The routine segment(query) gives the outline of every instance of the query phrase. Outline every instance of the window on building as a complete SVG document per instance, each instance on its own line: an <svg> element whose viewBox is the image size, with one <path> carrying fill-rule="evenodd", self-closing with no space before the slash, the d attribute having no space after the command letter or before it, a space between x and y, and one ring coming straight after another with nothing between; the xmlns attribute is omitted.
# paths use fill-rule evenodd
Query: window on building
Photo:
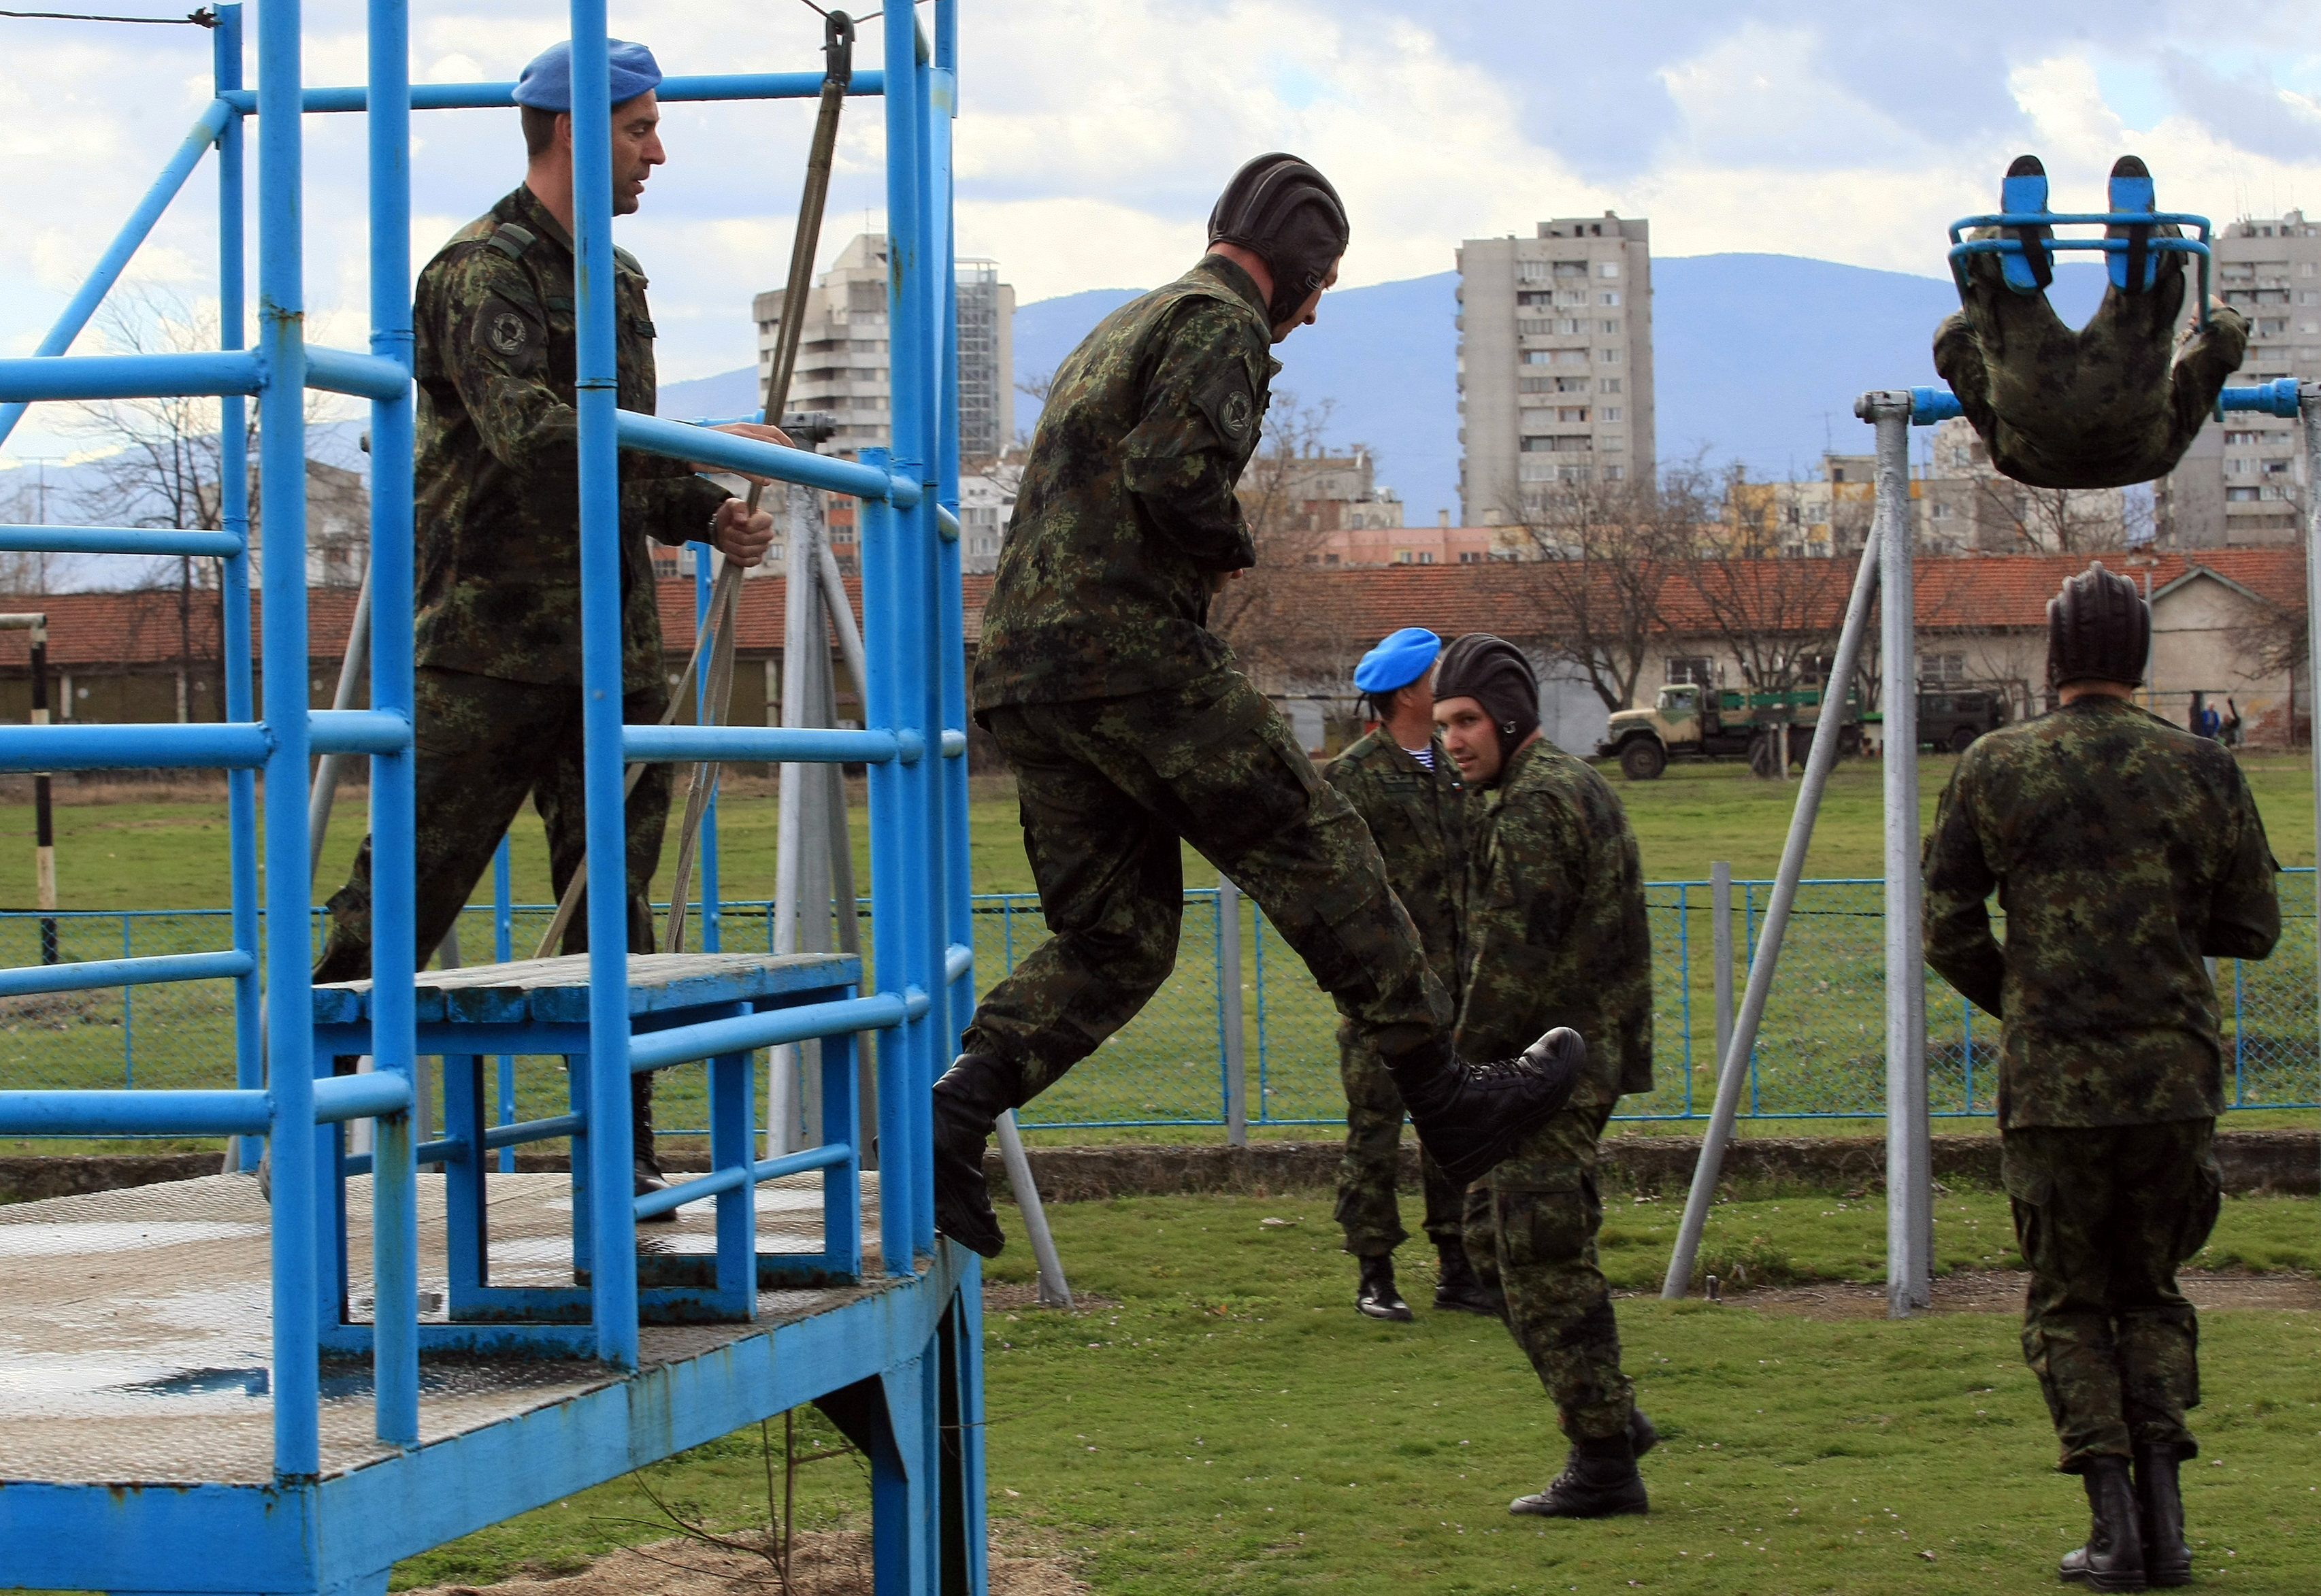
<svg viewBox="0 0 2321 1596"><path fill-rule="evenodd" d="M1617 348L1605 348L1598 351L1600 362L1607 365L1622 363L1622 351Z"/></svg>
<svg viewBox="0 0 2321 1596"><path fill-rule="evenodd" d="M2298 276L2306 277L2310 277L2316 276L2316 265L2312 262L2304 262L2299 264Z"/></svg>
<svg viewBox="0 0 2321 1596"><path fill-rule="evenodd" d="M1556 261L1553 269L1554 276L1561 278L1583 277L1587 277L1587 263L1583 261Z"/></svg>
<svg viewBox="0 0 2321 1596"><path fill-rule="evenodd" d="M1622 379L1617 377L1604 377L1598 380L1598 392L1606 394L1616 394L1622 392Z"/></svg>
<svg viewBox="0 0 2321 1596"><path fill-rule="evenodd" d="M1517 293L1517 304L1519 308L1534 308L1549 306L1552 302L1552 293L1542 291L1527 291Z"/></svg>
<svg viewBox="0 0 2321 1596"><path fill-rule="evenodd" d="M2230 486L2225 489L2225 498L2228 503L2256 502L2260 496L2260 490L2253 486Z"/></svg>
<svg viewBox="0 0 2321 1596"><path fill-rule="evenodd" d="M1552 275L1549 263L1537 260L1524 260L1517 263L1518 279L1525 282L1534 282L1546 280Z"/></svg>
<svg viewBox="0 0 2321 1596"><path fill-rule="evenodd" d="M1930 508L1931 518L1936 520L1946 520L1952 518L1953 512L1953 505L1943 503L1934 503Z"/></svg>
<svg viewBox="0 0 2321 1596"><path fill-rule="evenodd" d="M1467 550L1459 552L1458 562L1462 564L1483 563L1485 556L1478 551Z"/></svg>
<svg viewBox="0 0 2321 1596"><path fill-rule="evenodd" d="M1714 680L1713 661L1707 657L1666 657L1664 682L1673 685L1691 684L1712 685Z"/></svg>
<svg viewBox="0 0 2321 1596"><path fill-rule="evenodd" d="M2264 318L2257 321L2255 331L2258 336L2277 336L2285 335L2289 330L2287 319Z"/></svg>
<svg viewBox="0 0 2321 1596"><path fill-rule="evenodd" d="M1624 420L1624 409L1619 406L1606 406L1600 409L1598 413L1602 421L1608 422L1616 422Z"/></svg>
<svg viewBox="0 0 2321 1596"><path fill-rule="evenodd" d="M1625 323L1619 319L1606 319L1600 320L1598 326L1599 331L1604 334L1616 335L1623 331Z"/></svg>
<svg viewBox="0 0 2321 1596"><path fill-rule="evenodd" d="M1608 481L1616 481L1625 479L1625 467L1618 464L1606 465L1603 472L1605 479Z"/></svg>
<svg viewBox="0 0 2321 1596"><path fill-rule="evenodd" d="M1620 292L1616 290L1599 291L1597 302L1600 306L1618 306L1622 303Z"/></svg>
<svg viewBox="0 0 2321 1596"><path fill-rule="evenodd" d="M1603 279L1616 279L1621 276L1620 264L1616 261L1598 261L1597 268L1597 275Z"/></svg>
<svg viewBox="0 0 2321 1596"><path fill-rule="evenodd" d="M1522 363L1527 365L1545 365L1553 363L1553 351L1534 349L1522 351Z"/></svg>
<svg viewBox="0 0 2321 1596"><path fill-rule="evenodd" d="M1589 418L1589 412L1587 407L1576 406L1563 406L1557 409L1557 421L1563 422L1586 423Z"/></svg>
<svg viewBox="0 0 2321 1596"><path fill-rule="evenodd" d="M1921 683L1957 683L1966 680L1965 657L1961 653L1922 654L1919 657L1919 676Z"/></svg>

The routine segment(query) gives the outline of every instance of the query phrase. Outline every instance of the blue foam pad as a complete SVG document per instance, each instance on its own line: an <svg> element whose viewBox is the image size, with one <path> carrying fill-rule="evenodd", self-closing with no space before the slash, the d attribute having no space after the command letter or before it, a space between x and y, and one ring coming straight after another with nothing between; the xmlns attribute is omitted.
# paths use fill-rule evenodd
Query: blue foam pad
<svg viewBox="0 0 2321 1596"><path fill-rule="evenodd" d="M2002 212L2010 214L2043 213L2049 210L2047 177L2041 175L2007 177L2002 181L2000 204ZM1999 255L2003 276L2007 286L2018 292L2028 294L2041 292L2040 273L2035 271L2032 260L2025 255L2010 252ZM2046 276L2052 277L2052 253L2048 254Z"/></svg>
<svg viewBox="0 0 2321 1596"><path fill-rule="evenodd" d="M2110 213L2150 213L2156 210L2155 186L2149 177L2115 177L2110 179L2107 197ZM2124 291L2129 288L2129 259L2125 250L2107 253L2107 267L2112 284ZM2159 263L2158 251L2146 251L2142 288L2148 291L2155 285Z"/></svg>

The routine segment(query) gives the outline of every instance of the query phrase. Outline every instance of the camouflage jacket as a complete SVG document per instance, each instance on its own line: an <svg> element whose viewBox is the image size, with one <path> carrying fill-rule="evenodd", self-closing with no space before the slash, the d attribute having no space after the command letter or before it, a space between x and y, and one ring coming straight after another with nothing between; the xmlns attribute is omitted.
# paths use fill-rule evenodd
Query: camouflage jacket
<svg viewBox="0 0 2321 1596"><path fill-rule="evenodd" d="M1344 795L1367 825L1384 858L1389 884L1418 929L1428 962L1447 990L1455 991L1463 957L1467 863L1466 791L1439 739L1433 740L1434 767L1430 772L1380 727L1348 748L1326 767L1326 778Z"/></svg>
<svg viewBox="0 0 2321 1596"><path fill-rule="evenodd" d="M2231 753L2122 700L2089 696L2042 717L1985 735L1960 759L1924 848L1925 960L1971 1000L2002 1020L1998 1112L2001 1126L2100 1127L2214 1116L2222 1107L2221 1042L2215 997L2203 957L2264 957L2280 934L2274 862L2254 801ZM2007 919L2005 947L1994 940L1984 901L1995 889Z"/></svg>
<svg viewBox="0 0 2321 1596"><path fill-rule="evenodd" d="M581 675L574 265L569 233L527 188L520 187L453 237L420 274L415 293L417 589L416 648L420 666L542 685L579 684ZM672 544L701 537L725 493L676 459L625 451L621 455L623 685L631 694L655 685L662 670L660 630L648 538ZM623 409L652 413L657 389L644 277L632 256L614 250L618 403Z"/></svg>
<svg viewBox="0 0 2321 1596"><path fill-rule="evenodd" d="M976 708L1124 695L1177 685L1203 676L1231 660L1230 648L1206 628L1213 576L1252 566L1256 556L1234 489L1257 444L1274 371L1261 295L1241 268L1211 255L1174 283L1142 296L1106 317L1058 368L1035 431L982 627L973 687Z"/></svg>
<svg viewBox="0 0 2321 1596"><path fill-rule="evenodd" d="M1576 1029L1588 1046L1588 1070L1573 1101L1577 1108L1609 1103L1621 1094L1652 1091L1651 944L1638 845L1618 799L1596 770L1542 738L1515 751L1484 797L1471 839L1467 976L1461 992L1458 1044L1462 1056L1478 1060L1508 1056L1557 1025Z"/></svg>

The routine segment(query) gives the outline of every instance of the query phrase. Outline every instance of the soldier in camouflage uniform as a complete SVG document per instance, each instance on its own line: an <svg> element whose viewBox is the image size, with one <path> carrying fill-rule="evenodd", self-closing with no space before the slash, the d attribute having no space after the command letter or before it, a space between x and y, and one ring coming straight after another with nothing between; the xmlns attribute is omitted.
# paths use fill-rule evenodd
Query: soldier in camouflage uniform
<svg viewBox="0 0 2321 1596"><path fill-rule="evenodd" d="M1015 771L1025 842L1052 936L985 996L963 1038L965 1050L933 1090L937 1228L987 1256L1005 1245L982 1174L987 1138L997 1116L1043 1090L1136 1014L1174 967L1182 904L1181 848L1188 841L1250 894L1384 1060L1421 1135L1453 1175L1481 1174L1528 1125L1560 1104L1572 1070L1564 1040L1543 1038L1518 1057L1469 1066L1452 1052L1449 1002L1367 830L1206 622L1211 594L1256 557L1234 489L1257 444L1274 363L1268 347L1311 321L1347 241L1344 210L1325 178L1296 157L1273 154L1244 166L1210 218L1211 251L1183 277L1110 314L1059 367L1038 424L979 638L973 707Z"/></svg>
<svg viewBox="0 0 2321 1596"><path fill-rule="evenodd" d="M2034 249L2013 286L1998 254L1968 256L1963 312L1946 318L1935 334L1933 359L2001 472L2035 487L2087 489L2125 485L2153 480L2172 469L2210 413L2226 377L2243 360L2249 324L2239 311L2217 304L2205 326L2175 334L2187 292L2186 255L2153 251L2139 283L2123 258L2094 318L2076 331L2058 317L2043 294L2048 252ZM2129 155L2114 167L2114 210L2149 209L2150 179L2142 161ZM2010 168L2008 192L2026 184L2044 212L2045 175L2035 157L2023 156ZM2140 185L2143 204L2120 204L2125 186ZM2153 237L2180 237L2180 228L2162 223L2149 230ZM1987 240L2000 231L1985 228L1971 236Z"/></svg>
<svg viewBox="0 0 2321 1596"><path fill-rule="evenodd" d="M1354 677L1379 724L1330 763L1325 777L1352 804L1381 851L1390 884L1418 930L1429 966L1446 988L1455 990L1460 975L1465 902L1467 793L1434 730L1430 671L1442 645L1433 631L1409 627L1391 634L1361 660ZM1369 1317L1407 1322L1413 1316L1397 1289L1391 1254L1408 1238L1400 1222L1397 1189L1405 1107L1383 1063L1354 1026L1340 1027L1341 1072L1347 1100L1348 1132L1337 1184L1336 1218L1360 1265L1356 1309ZM1497 1314L1498 1305L1474 1277L1461 1236L1461 1193L1422 1143L1419 1158L1426 1232L1441 1261L1435 1307Z"/></svg>
<svg viewBox="0 0 2321 1596"><path fill-rule="evenodd" d="M2097 565L2070 580L2050 607L2049 677L2062 707L1980 739L1958 764L1925 848L1925 959L1965 995L2001 1020L1998 1104L2005 1178L2020 1246L2031 1270L2022 1342L2059 1434L2062 1471L2081 1474L2094 1519L2088 1544L2064 1559L2062 1573L2108 1591L2189 1582L2177 1465L2198 1451L2184 1414L2198 1402L2196 1312L2176 1286L2176 1267L2202 1247L2219 1209L2219 1176L2210 1143L2224 1093L2217 1002L2204 957L2263 958L2280 933L2273 861L2255 803L2231 752L2147 713L2130 700L2149 653L2150 616L2133 583ZM1985 901L1995 890L2007 918L2004 947L1992 937Z"/></svg>
<svg viewBox="0 0 2321 1596"><path fill-rule="evenodd" d="M1570 1101L1466 1195L1466 1247L1487 1286L1504 1294L1506 1322L1553 1400L1570 1449L1563 1472L1544 1490L1512 1502L1513 1513L1578 1518L1644 1512L1649 1503L1635 1458L1657 1440L1621 1367L1616 1319L1594 1241L1603 1216L1597 1178L1598 1140L1619 1095L1652 1090L1651 948L1638 845L1618 799L1595 769L1543 739L1538 726L1536 676L1518 648L1489 634L1469 634L1446 649L1436 673L1436 712L1449 751L1480 802L1470 848L1466 982L1461 993L1458 1040L1462 1051L1488 1056L1509 1038L1568 1026L1588 1038L1588 1059Z"/></svg>
<svg viewBox="0 0 2321 1596"><path fill-rule="evenodd" d="M415 302L417 585L415 712L417 945L423 959L447 934L527 795L548 830L552 879L560 896L583 859L581 648L569 46L560 43L528 65L517 89L530 159L526 182L453 236L419 276ZM623 721L652 723L666 707L666 683L649 542L710 541L746 565L762 558L773 524L679 460L626 451L621 456ZM633 212L649 169L665 159L657 133L659 68L643 46L616 42L613 53L614 211ZM655 944L647 893L659 856L670 792L667 766L650 765L626 804L629 948L649 952ZM652 413L656 384L645 277L634 258L616 249L614 283L618 398L622 409ZM331 933L313 977L319 984L370 975L370 840L364 839L347 883L330 899ZM638 1075L633 1087L639 1194L663 1184L653 1157L650 1075ZM587 950L585 907L565 934L564 953ZM786 443L778 430L741 424L724 429Z"/></svg>

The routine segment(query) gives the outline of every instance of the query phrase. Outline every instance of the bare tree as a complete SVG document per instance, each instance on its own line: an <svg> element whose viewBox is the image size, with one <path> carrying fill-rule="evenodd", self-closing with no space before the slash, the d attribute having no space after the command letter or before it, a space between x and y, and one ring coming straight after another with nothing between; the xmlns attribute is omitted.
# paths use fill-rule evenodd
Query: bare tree
<svg viewBox="0 0 2321 1596"><path fill-rule="evenodd" d="M1526 544L1516 580L1537 608L1534 634L1544 657L1570 667L1612 712L1630 706L1663 637L1665 592L1699 541L1701 524L1710 516L1698 472L1676 467L1661 481L1606 479L1592 467L1571 465L1556 482L1528 486L1503 512Z"/></svg>
<svg viewBox="0 0 2321 1596"><path fill-rule="evenodd" d="M1832 558L1781 558L1775 526L1758 513L1743 512L1722 546L1687 563L1688 582L1714 630L1736 661L1748 688L1758 693L1783 692L1822 682L1843 621L1852 563ZM1761 501L1733 490L1743 484L1739 467L1726 471L1724 501L1728 506L1752 505Z"/></svg>
<svg viewBox="0 0 2321 1596"><path fill-rule="evenodd" d="M2001 476L1979 475L1974 479L1976 523L2002 530L2024 553L2103 552L2126 548L2130 535L2125 497L2116 492L2034 488Z"/></svg>
<svg viewBox="0 0 2321 1596"><path fill-rule="evenodd" d="M1276 390L1265 415L1263 441L1245 470L1237 491L1256 555L1255 567L1224 583L1210 602L1209 627L1254 664L1279 671L1305 671L1317 606L1312 590L1330 533L1299 494L1321 452L1333 406L1306 406L1292 393Z"/></svg>

